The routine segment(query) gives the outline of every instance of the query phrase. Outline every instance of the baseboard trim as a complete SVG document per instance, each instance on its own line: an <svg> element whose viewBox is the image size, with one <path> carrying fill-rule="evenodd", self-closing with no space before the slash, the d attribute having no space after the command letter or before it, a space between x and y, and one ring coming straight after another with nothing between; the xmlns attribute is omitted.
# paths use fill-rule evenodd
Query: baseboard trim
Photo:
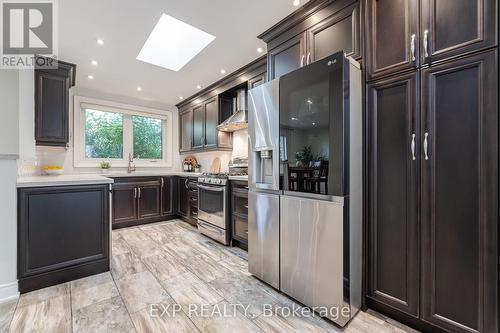
<svg viewBox="0 0 500 333"><path fill-rule="evenodd" d="M18 288L18 281L16 281L11 283L0 285L0 303L3 302L10 301L10 300L18 298L20 294Z"/></svg>

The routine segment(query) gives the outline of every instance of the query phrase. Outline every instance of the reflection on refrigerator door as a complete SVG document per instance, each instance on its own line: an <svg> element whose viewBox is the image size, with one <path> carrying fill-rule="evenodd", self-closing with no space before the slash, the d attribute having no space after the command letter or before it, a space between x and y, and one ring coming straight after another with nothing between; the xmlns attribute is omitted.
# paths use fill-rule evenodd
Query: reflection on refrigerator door
<svg viewBox="0 0 500 333"><path fill-rule="evenodd" d="M318 307L325 308L325 316L343 326L350 318L350 309L348 303L344 303L344 261L345 257L344 248L344 203L315 200L284 195L280 199L281 226L280 231L280 249L281 267L280 280L281 290L286 294L311 307ZM348 316L342 316L343 312Z"/></svg>
<svg viewBox="0 0 500 333"><path fill-rule="evenodd" d="M249 206L248 227L249 247L248 252L249 272L263 281L278 289L279 289L279 195L268 193L249 191Z"/></svg>

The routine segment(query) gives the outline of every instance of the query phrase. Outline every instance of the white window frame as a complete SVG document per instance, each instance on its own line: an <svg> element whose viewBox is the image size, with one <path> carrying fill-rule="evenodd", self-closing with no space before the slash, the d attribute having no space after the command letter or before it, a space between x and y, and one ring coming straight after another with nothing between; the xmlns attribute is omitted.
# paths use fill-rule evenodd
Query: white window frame
<svg viewBox="0 0 500 333"><path fill-rule="evenodd" d="M75 96L73 108L74 120L74 168L86 167L91 168L99 167L100 162L104 160L110 162L113 167L127 167L129 154L133 152L133 131L132 116L140 116L156 118L163 120L162 136L162 160L140 159L134 159L134 164L138 167L172 167L173 145L173 111L155 109L103 100L81 96ZM123 159L116 159L88 158L85 155L85 110L90 108L101 111L112 112L123 114Z"/></svg>

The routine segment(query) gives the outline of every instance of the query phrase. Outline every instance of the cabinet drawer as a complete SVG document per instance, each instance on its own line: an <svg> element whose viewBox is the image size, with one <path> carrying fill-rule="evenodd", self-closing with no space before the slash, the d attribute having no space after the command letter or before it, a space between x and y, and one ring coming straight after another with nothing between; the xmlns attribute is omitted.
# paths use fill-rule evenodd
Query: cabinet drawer
<svg viewBox="0 0 500 333"><path fill-rule="evenodd" d="M245 240L246 242L248 239L248 223L247 219L236 215L233 215L232 219L233 221L233 237Z"/></svg>

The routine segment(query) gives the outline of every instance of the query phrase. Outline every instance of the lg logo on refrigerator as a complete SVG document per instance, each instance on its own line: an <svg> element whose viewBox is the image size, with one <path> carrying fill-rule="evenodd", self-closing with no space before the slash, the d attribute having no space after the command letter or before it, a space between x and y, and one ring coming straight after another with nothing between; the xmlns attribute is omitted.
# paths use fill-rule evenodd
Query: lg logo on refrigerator
<svg viewBox="0 0 500 333"><path fill-rule="evenodd" d="M327 64L328 66L332 66L332 65L337 63L337 59L333 59L335 60L329 60Z"/></svg>

